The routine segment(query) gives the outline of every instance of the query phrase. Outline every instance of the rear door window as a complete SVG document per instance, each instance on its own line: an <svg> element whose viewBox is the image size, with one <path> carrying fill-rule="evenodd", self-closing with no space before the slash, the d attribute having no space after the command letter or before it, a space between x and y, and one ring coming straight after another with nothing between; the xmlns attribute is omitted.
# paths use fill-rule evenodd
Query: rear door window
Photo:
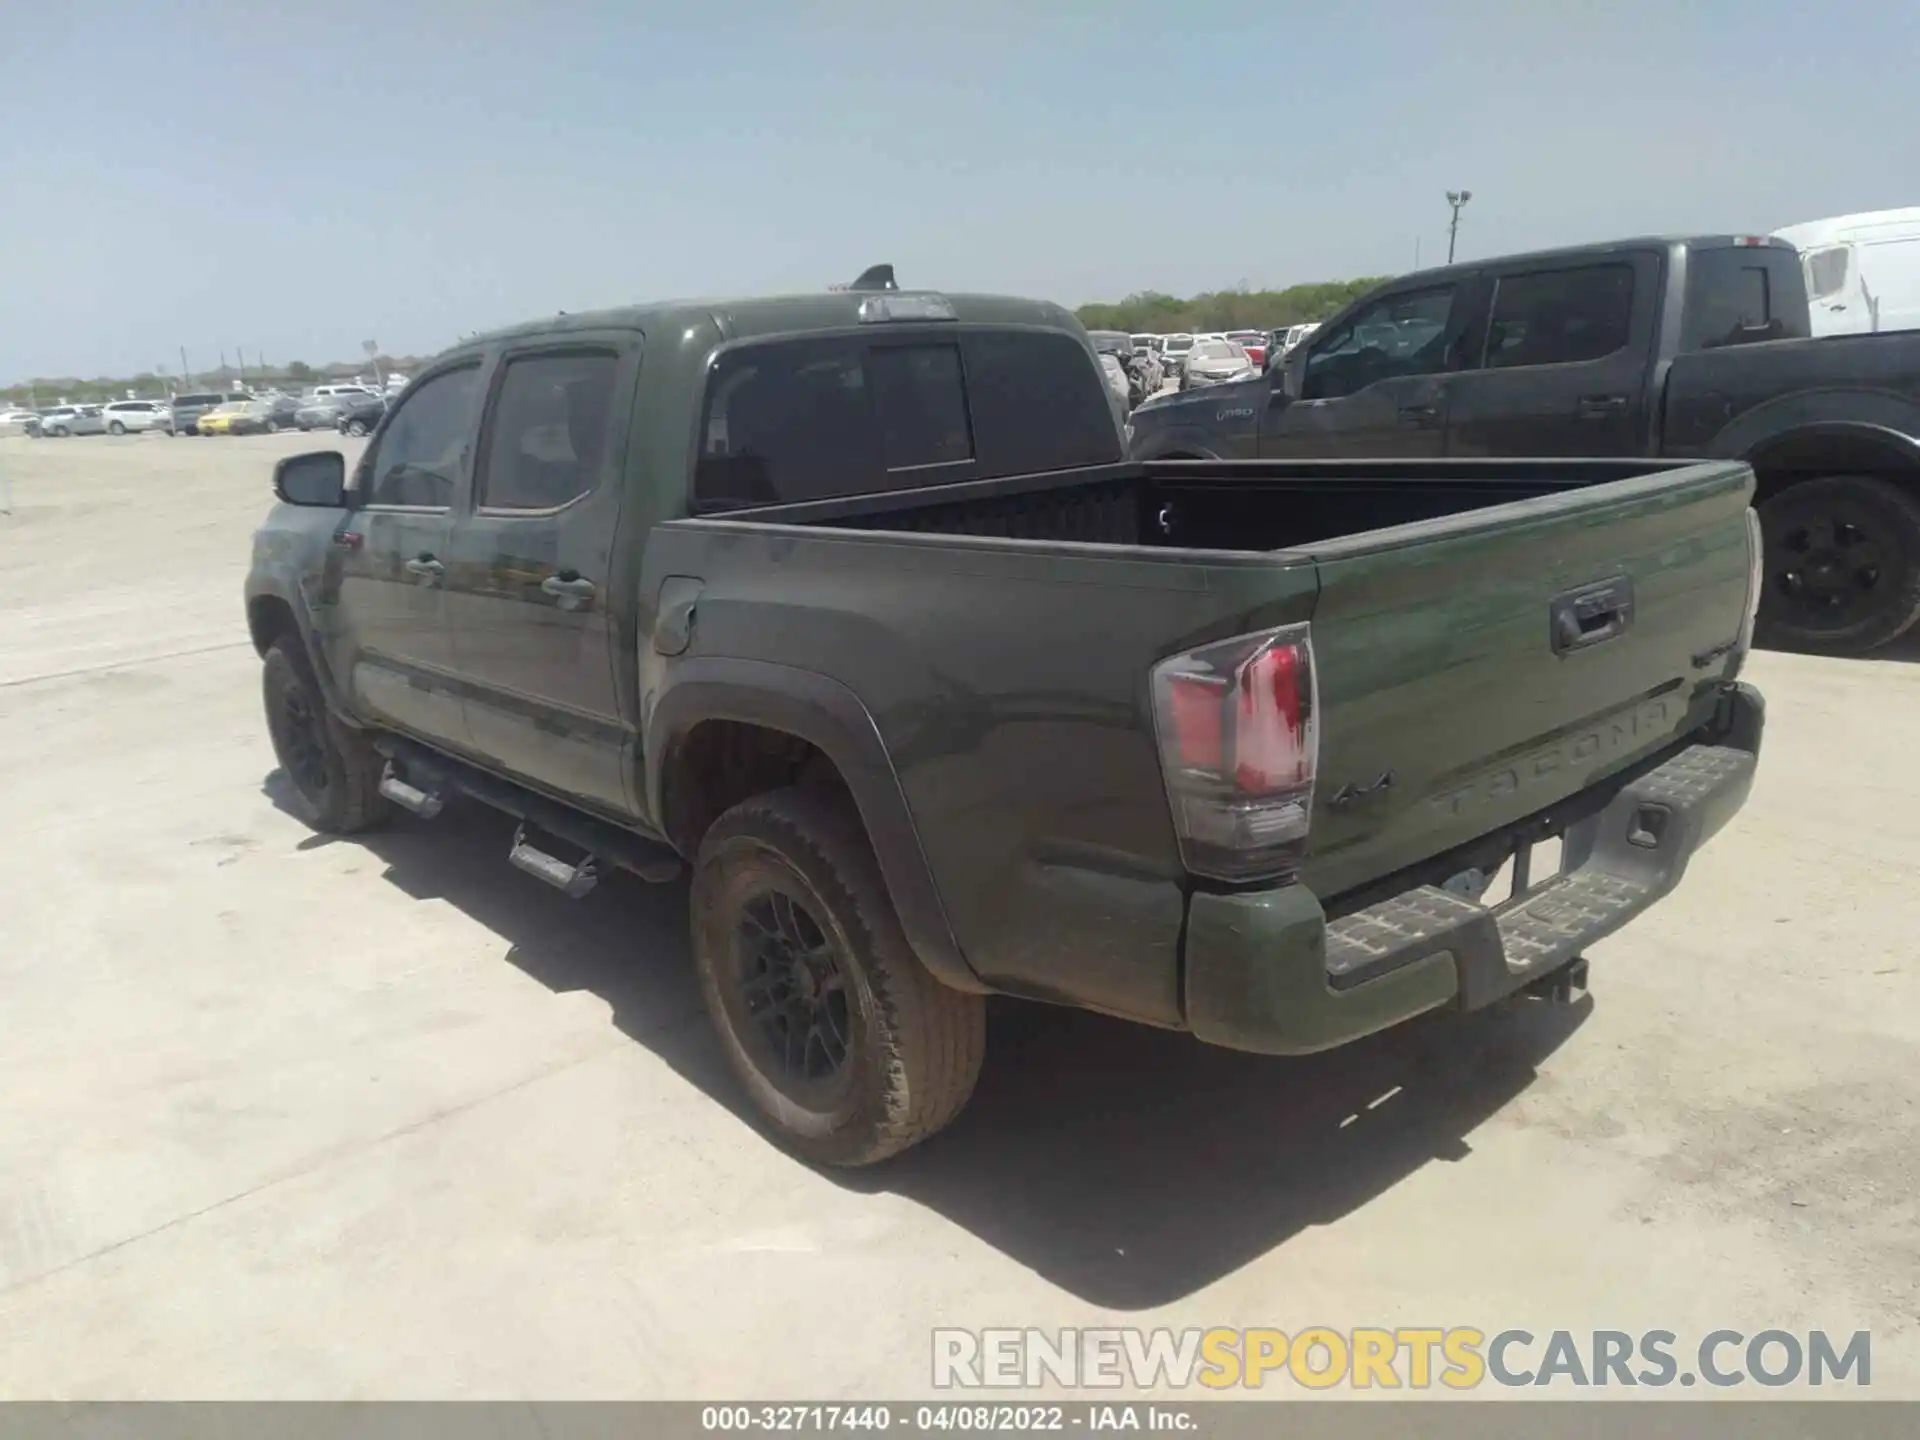
<svg viewBox="0 0 1920 1440"><path fill-rule="evenodd" d="M478 504L484 508L535 511L557 509L591 492L598 482L608 438L617 355L595 352L519 356L507 362L494 408L478 489Z"/></svg>
<svg viewBox="0 0 1920 1440"><path fill-rule="evenodd" d="M1509 368L1597 360L1625 347L1630 329L1634 288L1633 265L1626 263L1606 263L1552 271L1507 275L1498 279L1485 351L1485 368Z"/></svg>
<svg viewBox="0 0 1920 1440"><path fill-rule="evenodd" d="M719 357L710 375L695 477L695 509L708 510L756 504L795 503L948 482L1115 462L1120 458L1120 440L1100 372L1081 343L1062 331L946 332L939 335L827 337L742 346Z"/></svg>

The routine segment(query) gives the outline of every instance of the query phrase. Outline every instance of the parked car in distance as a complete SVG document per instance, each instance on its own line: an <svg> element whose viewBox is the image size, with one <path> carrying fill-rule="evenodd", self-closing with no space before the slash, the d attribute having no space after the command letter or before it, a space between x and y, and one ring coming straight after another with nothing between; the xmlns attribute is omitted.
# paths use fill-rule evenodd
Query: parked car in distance
<svg viewBox="0 0 1920 1440"><path fill-rule="evenodd" d="M1809 298L1811 330L1813 337L1920 329L1920 206L1835 217L1793 225L1774 232L1799 250Z"/></svg>
<svg viewBox="0 0 1920 1440"><path fill-rule="evenodd" d="M297 423L297 416L302 403L295 395L275 394L269 397L262 397L267 409L264 426L266 433L271 433L300 428Z"/></svg>
<svg viewBox="0 0 1920 1440"><path fill-rule="evenodd" d="M1190 334L1178 333L1162 337L1161 356L1163 367L1168 373L1177 376L1184 364L1185 359L1195 342L1195 337Z"/></svg>
<svg viewBox="0 0 1920 1440"><path fill-rule="evenodd" d="M37 425L39 420L38 412L24 408L0 409L0 436L30 434Z"/></svg>
<svg viewBox="0 0 1920 1440"><path fill-rule="evenodd" d="M368 393L358 396L341 396L342 404L335 417L335 428L342 434L358 437L370 434L377 426L389 407L389 400L384 396Z"/></svg>
<svg viewBox="0 0 1920 1440"><path fill-rule="evenodd" d="M1228 396L1163 397L1133 412L1131 448L1137 459L1345 458L1482 460L1544 457L1727 459L1748 463L1759 477L1755 501L1766 538L1759 638L1779 648L1838 655L1866 654L1920 625L1920 331L1813 338L1801 258L1787 241L1757 235L1641 238L1467 262L1406 276L1360 297L1299 347Z"/></svg>
<svg viewBox="0 0 1920 1440"><path fill-rule="evenodd" d="M225 401L202 414L196 423L200 435L228 435L246 433L251 428L256 428L253 423L258 417L259 402L249 399Z"/></svg>
<svg viewBox="0 0 1920 1440"><path fill-rule="evenodd" d="M78 407L66 405L46 406L31 414L31 418L26 423L25 434L35 438L45 438L46 428L50 421L71 415Z"/></svg>
<svg viewBox="0 0 1920 1440"><path fill-rule="evenodd" d="M318 384L303 394L303 400L316 402L328 399L337 398L343 401L378 396L381 392L372 387L355 383Z"/></svg>
<svg viewBox="0 0 1920 1440"><path fill-rule="evenodd" d="M1131 336L1135 355L1159 356L1161 349L1161 336L1154 334L1135 334Z"/></svg>
<svg viewBox="0 0 1920 1440"><path fill-rule="evenodd" d="M1257 372L1245 349L1237 343L1223 337L1218 339L1199 339L1189 352L1181 369L1180 388L1184 390L1245 378Z"/></svg>
<svg viewBox="0 0 1920 1440"><path fill-rule="evenodd" d="M142 433L149 430L170 428L171 422L170 413L165 403L148 400L121 400L107 403L103 408L107 433L115 435L130 433Z"/></svg>
<svg viewBox="0 0 1920 1440"><path fill-rule="evenodd" d="M107 425L100 404L55 407L42 413L39 433L46 438L63 438L82 435L99 435L107 433Z"/></svg>
<svg viewBox="0 0 1920 1440"><path fill-rule="evenodd" d="M294 426L303 432L315 429L334 429L340 413L349 403L348 398L342 395L331 395L323 397L313 397L300 400L294 413Z"/></svg>
<svg viewBox="0 0 1920 1440"><path fill-rule="evenodd" d="M1107 388L1121 414L1125 414L1135 403L1128 374L1119 357L1110 352L1102 351L1098 356Z"/></svg>
<svg viewBox="0 0 1920 1440"><path fill-rule="evenodd" d="M224 392L193 392L176 395L170 404L171 432L175 437L189 436L201 433L198 422L205 415L217 407L244 402L252 398L244 392L228 391Z"/></svg>
<svg viewBox="0 0 1920 1440"><path fill-rule="evenodd" d="M1278 353L1283 355L1290 352L1320 328L1320 322L1299 323L1273 332L1273 343L1278 345Z"/></svg>
<svg viewBox="0 0 1920 1440"><path fill-rule="evenodd" d="M351 466L337 446L280 460L243 594L285 806L320 832L362 832L399 809L428 822L461 795L518 817L505 860L526 878L578 899L614 867L663 883L691 871L689 949L724 1062L765 1129L815 1164L872 1164L940 1131L966 1106L988 1048L989 994L1041 996L1258 1054L1303 1054L1342 1045L1419 1015L1577 996L1588 948L1669 894L1749 796L1763 737L1763 700L1742 683L1756 582L1751 470L1741 463L1610 462L1129 464L1084 330L1047 302L890 289L642 306L549 318L467 341L428 364ZM1512 896L1486 890L1511 859Z"/></svg>
<svg viewBox="0 0 1920 1440"><path fill-rule="evenodd" d="M1242 347L1252 364L1257 368L1263 363L1267 342L1267 332L1252 330L1228 331L1226 338Z"/></svg>

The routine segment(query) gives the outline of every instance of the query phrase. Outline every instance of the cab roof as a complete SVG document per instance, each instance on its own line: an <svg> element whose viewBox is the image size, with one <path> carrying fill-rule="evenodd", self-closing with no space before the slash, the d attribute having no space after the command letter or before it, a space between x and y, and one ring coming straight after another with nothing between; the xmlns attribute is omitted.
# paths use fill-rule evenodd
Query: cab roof
<svg viewBox="0 0 1920 1440"><path fill-rule="evenodd" d="M1560 260L1574 261L1684 246L1692 251L1742 247L1793 250L1791 243L1775 236L1751 234L1684 235L1651 235L1520 253L1504 253L1411 272L1423 280L1468 276L1492 265L1505 266ZM1412 275L1399 277L1394 283L1410 279Z"/></svg>
<svg viewBox="0 0 1920 1440"><path fill-rule="evenodd" d="M671 330L698 323L713 323L727 339L853 329L861 325L861 304L883 293L891 302L923 298L946 303L958 323L1029 326L1080 331L1079 321L1065 308L1051 302L1008 296L897 289L883 291L849 289L752 298L691 298L642 303L594 311L561 314L489 331L447 349L449 355L488 348L506 342L606 329Z"/></svg>

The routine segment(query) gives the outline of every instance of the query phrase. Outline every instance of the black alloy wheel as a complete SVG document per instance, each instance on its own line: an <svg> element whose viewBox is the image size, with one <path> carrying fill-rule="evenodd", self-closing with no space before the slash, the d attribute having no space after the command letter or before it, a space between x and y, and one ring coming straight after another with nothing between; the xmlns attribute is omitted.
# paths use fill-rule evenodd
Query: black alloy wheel
<svg viewBox="0 0 1920 1440"><path fill-rule="evenodd" d="M1871 476L1832 476L1806 481L1779 492L1760 507L1764 553L1758 636L1764 643L1794 650L1840 655L1863 654L1902 634L1920 618L1920 501L1887 481Z"/></svg>

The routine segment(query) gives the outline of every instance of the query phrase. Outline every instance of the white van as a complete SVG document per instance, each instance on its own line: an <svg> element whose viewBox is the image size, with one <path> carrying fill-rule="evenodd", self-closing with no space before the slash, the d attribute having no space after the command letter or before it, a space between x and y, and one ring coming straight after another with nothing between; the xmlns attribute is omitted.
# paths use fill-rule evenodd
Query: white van
<svg viewBox="0 0 1920 1440"><path fill-rule="evenodd" d="M1920 206L1828 218L1791 226L1774 232L1800 250L1809 294L1812 334L1816 336L1920 329Z"/></svg>

